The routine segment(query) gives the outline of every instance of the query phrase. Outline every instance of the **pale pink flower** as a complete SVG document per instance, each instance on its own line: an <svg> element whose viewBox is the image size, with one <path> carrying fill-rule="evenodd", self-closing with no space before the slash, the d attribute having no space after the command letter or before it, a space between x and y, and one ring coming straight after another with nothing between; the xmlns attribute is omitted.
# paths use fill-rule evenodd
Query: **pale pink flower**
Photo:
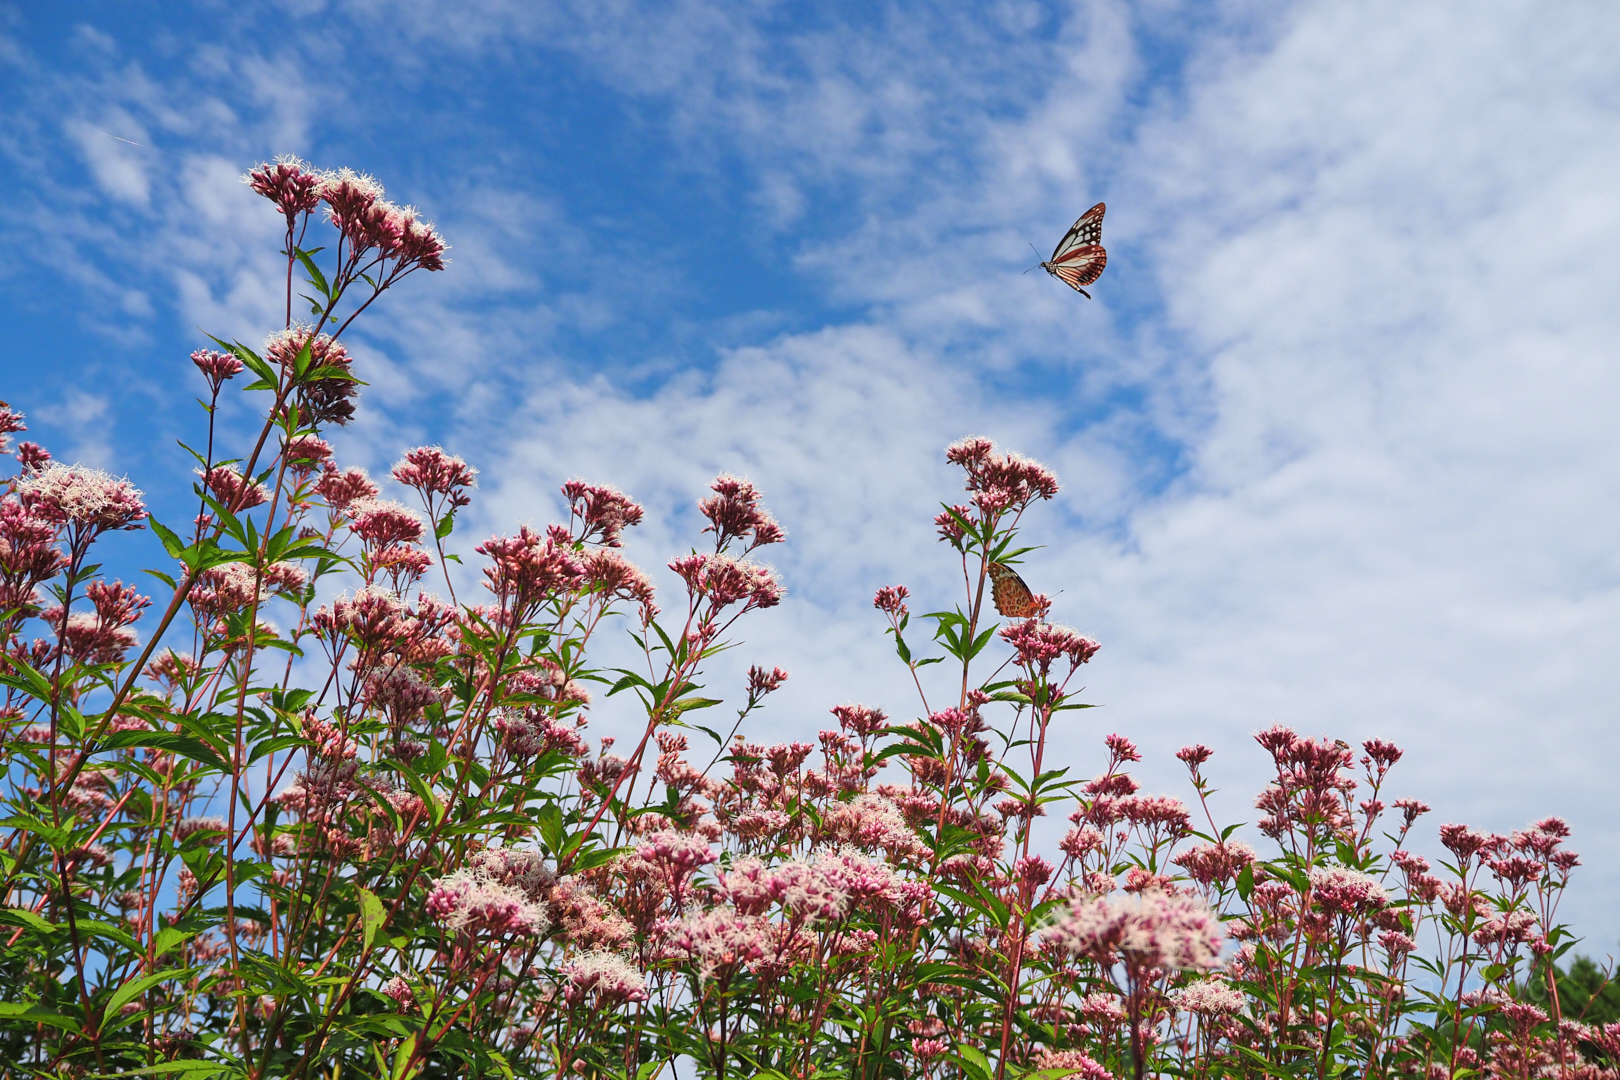
<svg viewBox="0 0 1620 1080"><path fill-rule="evenodd" d="M559 972L567 979L563 997L571 1004L582 1004L593 991L601 1003L623 1003L642 1002L648 999L644 974L624 956L604 951L596 951L573 957L563 964Z"/></svg>
<svg viewBox="0 0 1620 1080"><path fill-rule="evenodd" d="M826 807L822 816L822 834L836 843L853 845L864 849L881 848L894 857L919 857L926 854L928 849L921 841L901 810L892 800L873 793L861 793L849 802L834 802Z"/></svg>
<svg viewBox="0 0 1620 1080"><path fill-rule="evenodd" d="M351 501L344 510L350 520L349 527L356 535L376 546L383 547L398 544L414 544L423 537L424 525L418 513L398 502L374 498L362 498Z"/></svg>
<svg viewBox="0 0 1620 1080"><path fill-rule="evenodd" d="M881 733L888 723L888 715L881 710L858 704L836 705L830 710L838 719L841 728L851 734L861 738L868 738Z"/></svg>
<svg viewBox="0 0 1620 1080"><path fill-rule="evenodd" d="M769 567L750 561L739 560L723 554L694 554L673 559L668 566L685 581L692 594L707 599L715 610L740 602L745 603L745 609L773 607L779 603L786 591Z"/></svg>
<svg viewBox="0 0 1620 1080"><path fill-rule="evenodd" d="M1151 890L1143 895L1070 901L1044 933L1045 940L1069 954L1087 956L1107 964L1119 955L1137 969L1158 968L1175 970L1208 969L1216 966L1224 933L1219 920L1203 901L1191 896L1180 896Z"/></svg>
<svg viewBox="0 0 1620 1080"><path fill-rule="evenodd" d="M375 497L379 490L362 469L356 468L340 470L331 461L323 463L321 480L317 482L315 490L332 509L343 510L355 501Z"/></svg>
<svg viewBox="0 0 1620 1080"><path fill-rule="evenodd" d="M431 884L425 905L428 914L454 932L485 933L495 936L542 937L550 924L545 905L531 900L520 887L496 881L480 873L460 870Z"/></svg>
<svg viewBox="0 0 1620 1080"><path fill-rule="evenodd" d="M1388 906L1390 896L1379 882L1366 874L1346 868L1317 866L1309 871L1312 898L1327 914L1348 916L1367 913Z"/></svg>
<svg viewBox="0 0 1620 1080"><path fill-rule="evenodd" d="M1216 883L1227 884L1233 881L1242 870L1256 861L1257 853L1250 845L1240 839L1230 839L1220 844L1204 844L1183 851L1173 858L1172 862L1183 867L1193 879L1202 885L1209 886Z"/></svg>
<svg viewBox="0 0 1620 1080"><path fill-rule="evenodd" d="M688 917L678 923L668 925L662 929L665 945L672 955L685 957L697 962L700 978L709 979L718 971L755 963L766 958L773 951L774 935L770 924L760 917L743 915L731 909L718 907Z"/></svg>
<svg viewBox="0 0 1620 1080"><path fill-rule="evenodd" d="M288 379L295 375L297 358L308 344L310 358L305 375L297 382L297 399L301 422L306 425L335 424L346 425L354 414L359 385L350 374L353 359L343 344L323 333L317 334L308 326L294 326L268 335L265 344L265 357L271 364L279 366Z"/></svg>
<svg viewBox="0 0 1620 1080"><path fill-rule="evenodd" d="M398 1008L402 1011L412 1006L415 1001L414 994L409 985L402 976L396 975L381 987L381 993L393 1000Z"/></svg>
<svg viewBox="0 0 1620 1080"><path fill-rule="evenodd" d="M711 522L703 531L716 533L716 551L724 550L733 539L748 538L745 552L764 545L781 542L787 535L760 503L762 495L749 480L729 475L721 475L712 482L711 488L716 493L699 501L699 510Z"/></svg>
<svg viewBox="0 0 1620 1080"><path fill-rule="evenodd" d="M1037 1052L1034 1063L1035 1069L1042 1072L1052 1070L1074 1080L1115 1080L1114 1075L1082 1050L1054 1050L1043 1047Z"/></svg>
<svg viewBox="0 0 1620 1080"><path fill-rule="evenodd" d="M36 515L57 524L68 524L94 533L102 531L139 529L147 514L141 499L143 493L128 482L98 469L53 462L18 479L15 490L25 506Z"/></svg>
<svg viewBox="0 0 1620 1080"><path fill-rule="evenodd" d="M228 510L235 513L262 505L270 500L270 492L260 482L246 480L234 466L223 465L208 469L206 473L199 469L195 473L202 478L204 488Z"/></svg>
<svg viewBox="0 0 1620 1080"><path fill-rule="evenodd" d="M591 484L577 479L566 482L560 490L569 501L571 516L578 520L580 528L578 539L583 542L600 544L614 549L622 545L622 533L624 529L638 524L643 520L644 508L612 486Z"/></svg>
<svg viewBox="0 0 1620 1080"><path fill-rule="evenodd" d="M1176 1001L1181 1009L1202 1016L1236 1015L1245 1011L1246 999L1244 995L1222 979L1204 979L1190 983L1177 994Z"/></svg>
<svg viewBox="0 0 1620 1080"><path fill-rule="evenodd" d="M967 474L966 489L974 494L973 501L985 514L997 514L1008 511L1020 512L1036 499L1049 500L1057 494L1059 486L1056 476L1039 463L1016 454L996 454L991 440L973 435L952 444L946 451L947 462L963 467Z"/></svg>
<svg viewBox="0 0 1620 1080"><path fill-rule="evenodd" d="M1029 619L1008 624L1001 629L1000 636L1018 651L1020 664L1033 672L1038 672L1043 678L1049 672L1052 662L1059 657L1066 657L1071 670L1089 661L1101 647L1097 642L1070 628Z"/></svg>
<svg viewBox="0 0 1620 1080"><path fill-rule="evenodd" d="M477 469L469 466L462 458L449 454L440 446L424 446L410 450L393 466L392 475L400 483L426 494L448 496L450 505L458 508L469 504L464 489L476 486Z"/></svg>
<svg viewBox="0 0 1620 1080"><path fill-rule="evenodd" d="M218 844L223 839L227 829L227 821L218 817L188 817L174 825L173 834L176 843L182 843L192 835L207 834L206 838L209 842Z"/></svg>
<svg viewBox="0 0 1620 1080"><path fill-rule="evenodd" d="M905 602L909 595L909 590L903 585L881 587L874 596L874 607L899 619L904 618L909 611Z"/></svg>

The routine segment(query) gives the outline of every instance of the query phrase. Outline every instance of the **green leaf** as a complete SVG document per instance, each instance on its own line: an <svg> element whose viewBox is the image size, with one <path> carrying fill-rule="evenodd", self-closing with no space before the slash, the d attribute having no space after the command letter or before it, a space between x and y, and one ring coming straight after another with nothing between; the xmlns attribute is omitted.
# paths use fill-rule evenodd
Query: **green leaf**
<svg viewBox="0 0 1620 1080"><path fill-rule="evenodd" d="M441 540L451 535L454 528L454 513L448 513L435 524L435 534L436 538Z"/></svg>
<svg viewBox="0 0 1620 1080"><path fill-rule="evenodd" d="M122 1076L167 1074L180 1073L202 1076L233 1070L233 1066L224 1062L195 1060L176 1060L136 1069L122 1070L118 1073L94 1074L94 1080Z"/></svg>
<svg viewBox="0 0 1620 1080"><path fill-rule="evenodd" d="M328 283L324 275L312 258L312 254L300 249L295 249L295 254L309 276L309 283L320 292L329 302L331 297L331 291Z"/></svg>
<svg viewBox="0 0 1620 1080"><path fill-rule="evenodd" d="M103 1015L110 1016L116 1015L122 1006L158 984L191 975L193 968L166 969L128 982L118 988L106 1004Z"/></svg>
<svg viewBox="0 0 1620 1080"><path fill-rule="evenodd" d="M402 1080L413 1058L419 1034L414 1032L410 1037L403 1041L396 1052L391 1076L391 1080Z"/></svg>
<svg viewBox="0 0 1620 1080"><path fill-rule="evenodd" d="M8 907L0 914L0 918L18 923L36 931L48 933L57 931L60 927L35 913L22 908Z"/></svg>
<svg viewBox="0 0 1620 1080"><path fill-rule="evenodd" d="M0 1002L0 1022L9 1019L21 1019L29 1026L40 1024L61 1028L75 1033L81 1030L81 1025L70 1017L48 1012L36 1005L22 1002Z"/></svg>
<svg viewBox="0 0 1620 1080"><path fill-rule="evenodd" d="M363 926L364 950L370 951L377 934L386 921L386 910L382 902L374 892L363 887L357 887L360 897Z"/></svg>

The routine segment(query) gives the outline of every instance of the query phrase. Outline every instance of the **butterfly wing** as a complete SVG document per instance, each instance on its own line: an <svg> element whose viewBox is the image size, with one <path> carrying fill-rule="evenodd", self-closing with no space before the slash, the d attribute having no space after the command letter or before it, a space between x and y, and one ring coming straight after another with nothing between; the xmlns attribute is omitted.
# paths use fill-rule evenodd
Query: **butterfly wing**
<svg viewBox="0 0 1620 1080"><path fill-rule="evenodd" d="M1026 618L1037 617L1041 610L1028 586L1018 574L1008 566L998 563L991 563L989 569L992 580L992 597L997 612L1007 618Z"/></svg>
<svg viewBox="0 0 1620 1080"><path fill-rule="evenodd" d="M1077 248L1096 245L1100 245L1101 228L1106 209L1105 203L1098 203L1083 214L1071 227L1054 250L1050 262L1057 263L1069 261L1064 257Z"/></svg>
<svg viewBox="0 0 1620 1080"><path fill-rule="evenodd" d="M1096 281L1101 275L1107 264L1107 253L1101 245L1085 245L1072 250L1064 256L1061 262L1056 261L1046 264L1047 271L1077 290Z"/></svg>
<svg viewBox="0 0 1620 1080"><path fill-rule="evenodd" d="M1107 264L1107 254L1100 242L1101 227L1106 208L1105 203L1098 203L1079 218L1055 248L1051 259L1041 265L1051 274L1078 291L1084 292L1083 287L1091 284L1099 278Z"/></svg>

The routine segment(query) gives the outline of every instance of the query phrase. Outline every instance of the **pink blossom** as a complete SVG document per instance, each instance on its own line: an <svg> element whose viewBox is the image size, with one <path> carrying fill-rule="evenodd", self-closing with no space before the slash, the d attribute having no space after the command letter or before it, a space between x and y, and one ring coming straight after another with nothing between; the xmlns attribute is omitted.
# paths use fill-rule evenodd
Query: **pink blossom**
<svg viewBox="0 0 1620 1080"><path fill-rule="evenodd" d="M58 524L68 524L95 533L103 531L139 529L147 514L141 499L143 493L128 482L100 470L78 465L65 465L54 462L17 480L16 491L26 508L37 516Z"/></svg>
<svg viewBox="0 0 1620 1080"><path fill-rule="evenodd" d="M666 947L674 956L683 956L697 962L700 978L707 979L722 971L727 971L765 959L773 951L774 937L770 924L760 917L745 915L723 907L717 907L688 917L678 923L666 925L663 932Z"/></svg>
<svg viewBox="0 0 1620 1080"><path fill-rule="evenodd" d="M50 453L37 443L29 441L23 441L17 448L16 457L24 472L29 473L36 472L44 467L51 459ZM0 436L0 443L5 440Z"/></svg>
<svg viewBox="0 0 1620 1080"><path fill-rule="evenodd" d="M301 422L306 425L334 424L345 425L353 418L359 385L350 373L353 359L344 345L324 333L317 334L307 326L295 326L272 334L265 341L265 360L279 367L287 378L297 378L296 387ZM296 360L307 344L311 358L304 376L296 377Z"/></svg>
<svg viewBox="0 0 1620 1080"><path fill-rule="evenodd" d="M1256 861L1257 854L1253 848L1242 840L1230 839L1220 844L1209 843L1188 849L1175 856L1172 861L1183 867L1194 880L1205 886L1231 883L1243 869Z"/></svg>
<svg viewBox="0 0 1620 1080"><path fill-rule="evenodd" d="M1179 896L1153 890L1140 895L1071 901L1045 931L1044 939L1063 951L1109 963L1119 955L1139 969L1208 969L1217 965L1223 931L1219 920L1201 900L1191 896Z"/></svg>
<svg viewBox="0 0 1620 1080"><path fill-rule="evenodd" d="M448 454L441 446L423 446L408 451L392 468L392 475L400 483L428 495L448 496L450 506L459 508L468 505L469 500L463 493L466 488L475 487L478 470L468 465L462 458Z"/></svg>
<svg viewBox="0 0 1620 1080"><path fill-rule="evenodd" d="M1330 915L1350 916L1368 913L1389 905L1389 894L1375 879L1361 872L1346 868L1316 866L1309 871L1312 900Z"/></svg>
<svg viewBox="0 0 1620 1080"><path fill-rule="evenodd" d="M554 537L537 535L526 524L515 537L494 537L474 549L491 560L492 565L484 570L487 587L514 610L521 610L556 592L575 589L585 580L586 568L573 552L560 546Z"/></svg>
<svg viewBox="0 0 1620 1080"><path fill-rule="evenodd" d="M586 543L595 542L612 549L621 546L623 529L640 524L644 516L643 508L617 489L610 486L592 484L576 479L563 484L562 492L569 502L571 515L580 522L579 540Z"/></svg>
<svg viewBox="0 0 1620 1080"><path fill-rule="evenodd" d="M909 595L909 590L903 585L881 587L874 596L874 607L887 613L897 618L904 618L908 611L905 601Z"/></svg>
<svg viewBox="0 0 1620 1080"><path fill-rule="evenodd" d="M1176 1002L1181 1009L1202 1016L1236 1015L1245 1011L1246 997L1220 978L1196 980L1183 988L1176 996Z"/></svg>
<svg viewBox="0 0 1620 1080"><path fill-rule="evenodd" d="M403 976L396 975L381 987L381 993L394 1001L399 1009L404 1010L415 1004L414 994Z"/></svg>
<svg viewBox="0 0 1620 1080"><path fill-rule="evenodd" d="M312 434L305 434L294 437L284 444L284 457L292 471L300 475L307 475L323 467L331 460L333 453L331 446L324 440Z"/></svg>
<svg viewBox="0 0 1620 1080"><path fill-rule="evenodd" d="M986 514L997 514L1008 511L1020 512L1036 499L1049 500L1057 494L1059 487L1056 477L1039 463L1016 454L997 454L991 441L982 437L969 437L952 444L946 451L947 462L963 467L967 474L966 489L974 494L973 502Z"/></svg>
<svg viewBox="0 0 1620 1080"><path fill-rule="evenodd" d="M724 550L732 540L748 537L745 551L785 540L786 534L761 504L761 493L749 480L722 474L710 484L715 494L699 501L699 510L711 522L703 531L716 533L716 551Z"/></svg>
<svg viewBox="0 0 1620 1080"><path fill-rule="evenodd" d="M419 514L398 502L373 498L359 498L349 503L344 510L350 519L349 529L370 544L382 547L398 544L413 544L420 540L424 531L424 525Z"/></svg>
<svg viewBox="0 0 1620 1080"><path fill-rule="evenodd" d="M881 848L896 857L920 857L928 851L907 821L904 814L893 801L873 793L861 793L851 801L830 803L823 812L821 826L823 835L834 842L868 849Z"/></svg>
<svg viewBox="0 0 1620 1080"><path fill-rule="evenodd" d="M545 905L532 900L518 887L496 881L480 873L459 870L431 884L425 904L426 913L454 932L485 933L496 936L541 937L550 925Z"/></svg>
<svg viewBox="0 0 1620 1080"><path fill-rule="evenodd" d="M1074 1080L1115 1080L1114 1075L1082 1050L1054 1050L1043 1047L1037 1053L1034 1063L1035 1069L1042 1072L1051 1070Z"/></svg>
<svg viewBox="0 0 1620 1080"><path fill-rule="evenodd" d="M312 211L319 205L322 176L298 158L290 155L282 155L273 162L266 162L249 171L242 179L257 193L271 200L287 220L287 229L291 231L298 216Z"/></svg>
<svg viewBox="0 0 1620 1080"><path fill-rule="evenodd" d="M749 669L747 694L750 701L756 701L779 688L789 677L789 673L780 666L768 671L755 664Z"/></svg>
<svg viewBox="0 0 1620 1080"><path fill-rule="evenodd" d="M714 861L715 855L713 849L699 838L676 830L666 829L652 834L646 838L638 850L640 857L648 862L665 868L674 877L685 877L693 873L700 867Z"/></svg>
<svg viewBox="0 0 1620 1080"><path fill-rule="evenodd" d="M749 561L739 560L724 554L694 554L673 559L668 566L681 577L695 596L706 598L716 611L742 601L746 610L756 608L762 609L777 606L787 590L775 579L771 568Z"/></svg>
<svg viewBox="0 0 1620 1080"><path fill-rule="evenodd" d="M379 492L378 488L361 469L355 468L340 471L332 462L325 462L322 467L322 479L316 483L316 491L332 509L343 510L355 501L375 497Z"/></svg>
<svg viewBox="0 0 1620 1080"><path fill-rule="evenodd" d="M637 969L623 956L603 951L596 951L573 957L563 964L560 971L566 980L564 999L574 1006L583 1003L593 992L601 1003L625 1003L642 1002L648 999L644 974Z"/></svg>
<svg viewBox="0 0 1620 1080"><path fill-rule="evenodd" d="M223 839L227 829L227 824L224 819L217 817L188 817L174 825L173 834L176 843L183 843L191 836L205 834L208 841L217 844Z"/></svg>
<svg viewBox="0 0 1620 1080"><path fill-rule="evenodd" d="M584 557L584 572L587 582L601 595L608 599L625 599L641 605L644 624L657 615L658 607L654 601L655 589L651 581L644 572L614 550L593 550Z"/></svg>
<svg viewBox="0 0 1620 1080"><path fill-rule="evenodd" d="M245 479L235 467L222 464L204 472L198 469L197 474L201 477L205 488L230 512L235 513L265 504L270 500L270 492L261 483Z"/></svg>
<svg viewBox="0 0 1620 1080"><path fill-rule="evenodd" d="M204 349L200 349L193 352L190 357L195 366L200 370L209 384L212 394L217 395L223 383L242 371L244 367L242 361L232 354Z"/></svg>
<svg viewBox="0 0 1620 1080"><path fill-rule="evenodd" d="M1051 663L1060 656L1068 657L1070 671L1097 655L1098 644L1071 628L1026 618L1020 622L1009 623L1001 629L1001 638L1016 649L1020 664L1043 677L1051 670Z"/></svg>
<svg viewBox="0 0 1620 1080"><path fill-rule="evenodd" d="M1201 744L1185 746L1177 752L1176 757L1191 767L1197 767L1208 761L1213 753L1208 747Z"/></svg>
<svg viewBox="0 0 1620 1080"><path fill-rule="evenodd" d="M841 729L861 738L869 738L882 732L888 723L888 716L881 710L858 704L846 704L832 707L831 712L838 718Z"/></svg>

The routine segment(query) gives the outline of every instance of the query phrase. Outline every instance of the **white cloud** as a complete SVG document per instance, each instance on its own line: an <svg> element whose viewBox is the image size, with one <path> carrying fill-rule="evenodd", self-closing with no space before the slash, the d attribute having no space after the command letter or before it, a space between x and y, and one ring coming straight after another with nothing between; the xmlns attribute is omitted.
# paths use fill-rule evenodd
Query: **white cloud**
<svg viewBox="0 0 1620 1080"><path fill-rule="evenodd" d="M958 484L938 458L943 443L974 429L1047 460L1069 483L1059 505L1031 519L1030 584L1059 595L1057 616L1102 637L1088 698L1108 708L1082 716L1056 749L1089 773L1104 730L1131 733L1153 754L1143 769L1158 788L1183 791L1169 752L1194 739L1214 745L1223 809L1244 819L1264 763L1246 734L1280 719L1308 733L1391 737L1409 748L1392 793L1425 797L1440 818L1509 829L1548 812L1569 816L1588 858L1566 910L1600 952L1620 929L1604 898L1620 883L1620 834L1611 798L1620 602L1620 440L1614 432L1617 232L1614 54L1620 19L1602 3L1565 4L1558 19L1515 5L1475 5L1466 16L1387 0L1359 5L1231 6L1186 30L1177 6L1086 5L1050 25L1038 8L1004 5L1002 23L900 13L845 26L786 27L754 5L593 6L591 18L507 3L388 5L347 5L362 32L380 27L523 63L564 55L644 103L697 173L734 154L754 186L743 228L858 313L839 324L773 339L776 313L742 312L722 329L757 343L725 351L711 371L675 371L658 348L615 360L615 369L654 375L639 393L573 372L551 352L557 327L583 332L636 317L636 295L591 248L589 227L546 193L466 184L452 203L455 266L394 305L367 410L343 448L379 467L402 445L437 437L484 469L484 494L459 539L553 516L555 484L573 474L616 483L648 503L650 520L631 553L655 567L696 538L690 505L716 470L753 475L791 534L777 559L793 593L782 609L759 616L732 664L783 663L795 676L767 716L783 736L815 730L832 702L861 697L905 712L909 697L868 604L873 587L899 580L942 602L952 573L927 521ZM258 258L267 236L209 226L173 250L187 319L260 331L277 295ZM243 219L224 150L189 155L171 191L106 139L81 145L107 198L159 207L161 221ZM1024 267L1080 210L1107 197L1112 265L1091 305ZM153 130L224 138L233 106L207 94L183 109L182 79L155 105L150 83L124 76L119 100ZM266 61L249 82L259 124L230 154L317 129L310 98ZM1183 70L1152 72L1146 38L1190 53ZM108 242L104 222L79 224L85 246ZM106 289L106 271L85 259L81 279Z"/></svg>

